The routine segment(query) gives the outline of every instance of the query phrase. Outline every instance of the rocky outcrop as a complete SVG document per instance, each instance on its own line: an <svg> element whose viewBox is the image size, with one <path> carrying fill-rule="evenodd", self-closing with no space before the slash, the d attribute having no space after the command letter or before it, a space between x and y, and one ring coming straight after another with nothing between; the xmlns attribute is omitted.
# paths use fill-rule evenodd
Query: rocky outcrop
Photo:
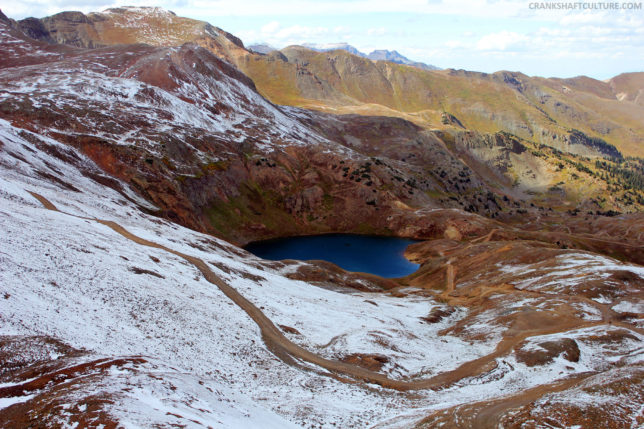
<svg viewBox="0 0 644 429"><path fill-rule="evenodd" d="M33 32L34 36L39 36L46 41L52 40L56 43L66 44L79 47L93 48L105 45L96 41L97 32L91 20L81 12L62 12L50 17L43 18L40 22L42 23L41 32ZM31 17L30 19L19 22L21 30L31 23L32 27L37 25Z"/></svg>
<svg viewBox="0 0 644 429"><path fill-rule="evenodd" d="M571 130L568 136L569 144L572 145L582 145L587 147L589 151L601 154L603 156L614 158L623 158L622 154L616 149L616 147L608 143L604 139L590 137L578 130ZM571 153L575 153L575 150L570 150Z"/></svg>
<svg viewBox="0 0 644 429"><path fill-rule="evenodd" d="M58 42L54 39L46 28L42 21L38 19L34 18L27 18L17 23L17 27L28 36L34 39L44 41L48 43L56 43Z"/></svg>
<svg viewBox="0 0 644 429"><path fill-rule="evenodd" d="M554 133L547 129L541 128L538 132L538 142L554 148L563 152L594 158L600 157L620 159L624 157L618 149L613 145L600 138L590 137L584 133L578 130L571 130L567 132L558 133Z"/></svg>
<svg viewBox="0 0 644 429"><path fill-rule="evenodd" d="M580 352L578 344L573 339L567 338L563 338L555 341L549 341L543 342L529 348L520 348L517 352L516 356L518 361L525 364L530 367L550 363L556 358L560 356L570 362L578 362L580 358Z"/></svg>

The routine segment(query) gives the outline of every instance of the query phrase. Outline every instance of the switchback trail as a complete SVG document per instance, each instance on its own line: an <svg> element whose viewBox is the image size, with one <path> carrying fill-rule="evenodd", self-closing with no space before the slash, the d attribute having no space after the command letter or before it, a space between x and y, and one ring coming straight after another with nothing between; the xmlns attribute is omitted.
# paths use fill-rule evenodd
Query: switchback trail
<svg viewBox="0 0 644 429"><path fill-rule="evenodd" d="M444 388L466 377L474 377L490 370L494 366L496 358L512 350L514 346L529 337L556 333L565 330L597 325L603 322L582 322L554 328L529 330L503 339L492 353L477 359L465 363L453 370L444 372L426 379L408 380L394 380L382 374L348 363L327 359L313 353L291 342L259 308L253 304L213 272L202 259L182 253L159 244L134 235L117 223L112 221L84 217L62 212L46 198L36 193L29 191L46 209L103 224L124 237L138 244L162 250L182 258L195 266L210 283L214 285L246 313L259 327L264 341L269 349L279 358L289 365L293 365L293 358L314 364L338 375L345 375L361 381L400 391L406 391Z"/></svg>

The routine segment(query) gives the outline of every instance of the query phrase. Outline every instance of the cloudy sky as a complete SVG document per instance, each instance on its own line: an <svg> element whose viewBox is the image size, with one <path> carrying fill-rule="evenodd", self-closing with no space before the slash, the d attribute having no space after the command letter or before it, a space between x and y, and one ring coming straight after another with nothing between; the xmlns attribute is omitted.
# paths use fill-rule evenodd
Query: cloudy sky
<svg viewBox="0 0 644 429"><path fill-rule="evenodd" d="M409 58L446 68L459 68L488 72L503 70L520 71L530 75L568 77L583 75L605 79L623 72L644 71L644 0L634 2L638 10L551 10L535 9L532 0L290 0L275 2L264 0L159 0L155 2L134 0L112 3L108 0L23 0L1 5L3 12L11 18L19 19L29 16L41 17L66 10L99 11L111 6L130 5L162 6L184 16L207 21L240 37L246 44L265 42L279 48L292 44L348 42L367 54L374 49L395 49ZM592 2L595 8L603 4Z"/></svg>

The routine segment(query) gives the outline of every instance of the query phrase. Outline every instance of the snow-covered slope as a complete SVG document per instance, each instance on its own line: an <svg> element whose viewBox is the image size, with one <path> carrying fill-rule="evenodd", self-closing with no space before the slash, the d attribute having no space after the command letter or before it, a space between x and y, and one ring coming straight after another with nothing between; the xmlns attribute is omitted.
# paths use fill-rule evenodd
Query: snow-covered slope
<svg viewBox="0 0 644 429"><path fill-rule="evenodd" d="M303 142L320 143L325 141L259 95L248 78L207 51L194 45L185 45L179 48L152 48L139 45L135 47L103 49L68 53L43 67L6 67L0 70L0 102L5 102L8 108L20 109L27 112L36 109L47 110L54 121L51 131L75 135L82 134L95 136L123 145L136 144L154 154L159 136L165 133L172 133L185 141L197 140L204 145L202 135L207 134L210 140L220 139L240 143L251 137L257 145L270 151L273 145L295 145ZM0 50L6 55L3 62L26 55L33 58L42 55L49 61L48 52L31 50L38 45L11 36L8 28L0 24Z"/></svg>
<svg viewBox="0 0 644 429"><path fill-rule="evenodd" d="M36 155L29 150L30 144L16 135L21 132L2 121L2 246L2 294L5 298L0 303L3 335L49 335L102 356L142 355L152 357L175 370L174 377L186 376L185 386L194 375L208 380L208 386L216 391L221 385L233 387L259 404L275 409L279 406L297 422L324 420L356 424L362 416L344 411L346 401L353 402L353 409L362 409L373 401L371 417L381 414L376 410L377 394L356 391L342 383L286 365L272 355L263 344L257 325L193 268L174 255L136 245L105 226L76 216L98 217L117 221L131 231L173 246L177 250L238 270L250 256L236 256L239 252L228 244L157 219L137 215L137 209L121 195L82 176L78 171L39 151ZM80 192L65 191L39 179L34 170L46 169L74 185ZM40 193L68 214L47 211L28 191ZM311 411L298 417L302 397L310 401ZM148 399L138 398L143 401L136 411L157 414L158 410L145 408ZM261 415L253 415L250 426L263 427ZM44 143L65 151L65 147L47 139ZM154 387L147 387L148 393L154 397ZM248 273L239 271L239 278Z"/></svg>
<svg viewBox="0 0 644 429"><path fill-rule="evenodd" d="M58 417L72 421L87 396L99 392L115 396L103 411L127 426L191 419L211 426L288 427L282 419L308 427L317 425L362 427L381 421L386 426L405 426L438 408L490 398L550 382L565 375L598 370L626 353L630 357L621 364L641 362L641 335L631 332L621 348L597 346L592 339L601 335L582 330L572 336L583 344L580 362L572 366L559 358L544 366L531 367L502 356L491 360L498 368L487 375L464 379L440 391L422 390L413 393L341 381L320 367L296 360L294 366L271 352L265 345L257 325L194 267L175 254L138 244L93 219L113 220L135 235L206 261L211 269L258 306L296 342L321 355L338 360L359 353L385 356L383 373L399 379L430 377L492 352L499 342L497 335L475 343L439 331L459 322L467 313L461 309L435 326L420 319L441 305L428 296L397 298L377 293L359 293L348 290L330 290L284 277L295 268L265 263L224 242L141 213L138 206L146 204L129 191L119 193L88 178L87 171L101 172L86 158L76 155L73 165L60 159L72 159L72 149L53 140L12 126L0 120L0 172L1 284L0 317L3 336L49 336L89 353L89 358L142 356L146 362L113 367L94 386L82 385L67 397L71 405ZM26 406L39 397L10 397L3 405ZM46 198L61 211L47 210L34 194ZM495 321L480 319L491 330ZM535 337L534 344L553 339ZM619 328L604 327L603 335ZM538 346L526 343L527 350Z"/></svg>
<svg viewBox="0 0 644 429"><path fill-rule="evenodd" d="M160 250L139 246L91 218L114 220L136 235L207 261L213 270L263 308L276 323L295 327L301 332L294 340L322 353L336 358L353 353L382 353L392 361L388 371L398 376L423 371L433 373L491 349L489 345L469 351L467 345L457 338L444 337L449 343L427 355L439 327L424 324L418 319L438 304L428 300L394 298L381 295L329 290L287 278L250 255L216 239L140 213L136 205L122 195L83 176L79 170L41 151L22 136L34 136L0 120L1 162L0 183L2 244L0 280L2 335L52 336L74 347L90 351L94 357L140 355L166 368L168 379L185 378L179 385L190 395L197 377L213 389L232 388L242 393L236 407L243 409L249 400L284 415L293 422L309 426L315 422L326 425L361 426L396 414L417 401L395 391L344 383L324 375L320 368L292 367L277 359L266 347L255 323L181 258ZM160 410L149 403L165 399L154 378L140 388L141 395L126 394L127 401L137 401L135 406L111 409L116 419L159 419ZM42 148L68 153L72 150L41 135ZM73 183L77 192L41 178L40 171L48 171L63 183ZM38 193L53 203L61 212L47 210L30 192ZM137 383L124 376L110 382L112 391L118 391L118 383ZM85 169L99 170L83 157L76 162ZM264 427L263 421L250 419L248 426ZM246 412L258 420L264 414L251 412ZM323 347L334 336L337 344Z"/></svg>

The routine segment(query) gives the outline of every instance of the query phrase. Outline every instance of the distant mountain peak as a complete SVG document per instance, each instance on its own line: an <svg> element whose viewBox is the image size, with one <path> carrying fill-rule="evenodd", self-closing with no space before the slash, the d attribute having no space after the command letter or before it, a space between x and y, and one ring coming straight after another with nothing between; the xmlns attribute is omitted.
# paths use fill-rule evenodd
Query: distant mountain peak
<svg viewBox="0 0 644 429"><path fill-rule="evenodd" d="M433 65L429 65L424 63L412 61L395 50L384 50L375 50L370 53L367 58L378 61L378 60L394 62L394 63L408 65L417 67L428 70L440 70L440 68Z"/></svg>
<svg viewBox="0 0 644 429"><path fill-rule="evenodd" d="M122 6L118 7L110 8L104 10L102 13L124 13L124 12L141 14L150 15L168 15L177 16L173 11L168 10L161 7L151 6Z"/></svg>
<svg viewBox="0 0 644 429"><path fill-rule="evenodd" d="M361 57L376 61L380 60L385 61L412 66L427 70L440 70L440 68L435 66L411 60L401 54L395 50L378 49L373 51L368 55L360 51L353 46L345 42L338 43L326 43L322 44L318 43L305 43L301 46L320 52L327 52L337 50L342 50Z"/></svg>
<svg viewBox="0 0 644 429"><path fill-rule="evenodd" d="M366 58L368 56L353 46L345 42L341 42L339 43L326 43L322 44L312 43L305 43L301 46L320 52L326 52L336 50L343 50L355 55L361 56Z"/></svg>
<svg viewBox="0 0 644 429"><path fill-rule="evenodd" d="M379 49L373 51L368 55L370 56L374 56L379 55L403 57L398 51L394 50L391 50Z"/></svg>
<svg viewBox="0 0 644 429"><path fill-rule="evenodd" d="M266 43L255 43L257 44L252 44L246 47L250 50L256 53L264 54L268 54L269 53L277 50L278 49Z"/></svg>

